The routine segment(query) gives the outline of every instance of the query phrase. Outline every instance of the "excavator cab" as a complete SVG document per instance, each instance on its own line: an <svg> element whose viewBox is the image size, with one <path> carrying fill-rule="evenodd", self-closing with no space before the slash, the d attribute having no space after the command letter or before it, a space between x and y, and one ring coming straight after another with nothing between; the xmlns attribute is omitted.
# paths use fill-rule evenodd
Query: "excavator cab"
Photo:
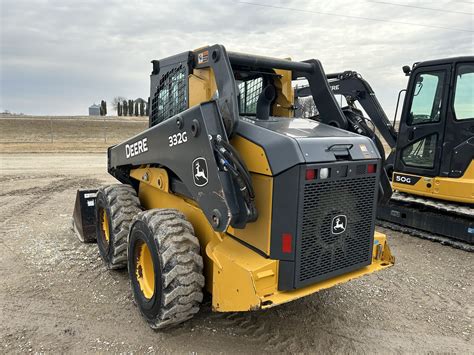
<svg viewBox="0 0 474 355"><path fill-rule="evenodd" d="M473 186L474 166L474 58L470 57L455 58L436 60L415 64L411 71L404 104L402 110L396 152L393 181L394 188L403 192L455 202L474 204L474 190Z"/></svg>

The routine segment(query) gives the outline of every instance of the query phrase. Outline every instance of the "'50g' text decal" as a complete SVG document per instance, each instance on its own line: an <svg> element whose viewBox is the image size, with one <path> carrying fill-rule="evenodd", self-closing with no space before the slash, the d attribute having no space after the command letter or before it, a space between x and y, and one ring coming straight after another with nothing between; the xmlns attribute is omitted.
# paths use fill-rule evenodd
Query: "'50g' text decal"
<svg viewBox="0 0 474 355"><path fill-rule="evenodd" d="M408 185L414 185L419 181L421 177L419 176L409 175L405 175L398 173L394 173L394 178L393 180L394 182Z"/></svg>
<svg viewBox="0 0 474 355"><path fill-rule="evenodd" d="M180 133L182 132L175 134L171 135L168 137L169 143L169 147L172 147L181 144L186 143L188 139L187 136L186 132Z"/></svg>

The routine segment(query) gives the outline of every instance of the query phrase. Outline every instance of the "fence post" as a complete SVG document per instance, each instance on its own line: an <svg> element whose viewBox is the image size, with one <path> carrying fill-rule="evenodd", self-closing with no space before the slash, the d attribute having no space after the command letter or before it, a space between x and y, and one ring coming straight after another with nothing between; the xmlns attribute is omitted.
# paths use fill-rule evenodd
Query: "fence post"
<svg viewBox="0 0 474 355"><path fill-rule="evenodd" d="M52 117L50 117L50 138L52 144L54 140L53 132Z"/></svg>
<svg viewBox="0 0 474 355"><path fill-rule="evenodd" d="M104 134L104 142L107 143L107 132L106 125L105 116L102 116L105 118L103 118Z"/></svg>

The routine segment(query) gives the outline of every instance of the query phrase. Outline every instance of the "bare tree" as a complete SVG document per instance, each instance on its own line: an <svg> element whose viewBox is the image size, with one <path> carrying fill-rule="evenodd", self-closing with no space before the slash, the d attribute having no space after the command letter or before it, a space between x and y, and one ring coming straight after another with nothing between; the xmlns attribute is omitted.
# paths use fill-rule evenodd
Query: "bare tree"
<svg viewBox="0 0 474 355"><path fill-rule="evenodd" d="M117 96L113 98L112 103L112 107L117 113L118 115L118 103L121 103L126 100L126 98L121 96Z"/></svg>
<svg viewBox="0 0 474 355"><path fill-rule="evenodd" d="M128 114L128 105L127 100L124 100L123 103L123 116L127 116Z"/></svg>
<svg viewBox="0 0 474 355"><path fill-rule="evenodd" d="M121 102L118 102L117 105L117 114L118 116L122 116L122 106Z"/></svg>
<svg viewBox="0 0 474 355"><path fill-rule="evenodd" d="M319 113L315 104L312 97L304 97L298 99L298 103L301 108L302 113L302 117L311 117L316 115Z"/></svg>
<svg viewBox="0 0 474 355"><path fill-rule="evenodd" d="M129 112L128 113L129 116L133 116L134 106L134 102L133 100L129 100L128 103Z"/></svg>
<svg viewBox="0 0 474 355"><path fill-rule="evenodd" d="M135 104L134 108L134 112L135 116L138 116L139 114L139 101L136 101Z"/></svg>
<svg viewBox="0 0 474 355"><path fill-rule="evenodd" d="M144 116L145 114L145 105L144 101L141 101L140 104L140 116Z"/></svg>

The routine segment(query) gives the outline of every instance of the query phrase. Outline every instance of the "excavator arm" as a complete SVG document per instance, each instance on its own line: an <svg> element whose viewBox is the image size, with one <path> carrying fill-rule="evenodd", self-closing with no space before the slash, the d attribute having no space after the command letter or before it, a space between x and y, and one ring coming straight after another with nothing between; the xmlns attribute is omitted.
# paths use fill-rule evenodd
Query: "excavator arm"
<svg viewBox="0 0 474 355"><path fill-rule="evenodd" d="M397 138L397 133L392 124L386 115L373 90L368 83L361 75L354 71L347 71L340 73L327 74L327 79L334 95L341 95L345 97L349 108L361 112L354 106L357 101L368 115L370 120L380 133L391 149L395 149ZM347 117L332 116L330 117L321 117L317 120L343 129L354 131L359 134L358 129L350 126L351 124ZM295 97L306 97L312 94L307 86L295 89Z"/></svg>
<svg viewBox="0 0 474 355"><path fill-rule="evenodd" d="M354 71L344 71L346 72L327 75L331 88L334 94L343 95L350 106L354 104L357 101L368 115L370 119L380 133L391 149L395 149L397 138L397 133L386 115L375 94L367 81L363 79L361 75Z"/></svg>

